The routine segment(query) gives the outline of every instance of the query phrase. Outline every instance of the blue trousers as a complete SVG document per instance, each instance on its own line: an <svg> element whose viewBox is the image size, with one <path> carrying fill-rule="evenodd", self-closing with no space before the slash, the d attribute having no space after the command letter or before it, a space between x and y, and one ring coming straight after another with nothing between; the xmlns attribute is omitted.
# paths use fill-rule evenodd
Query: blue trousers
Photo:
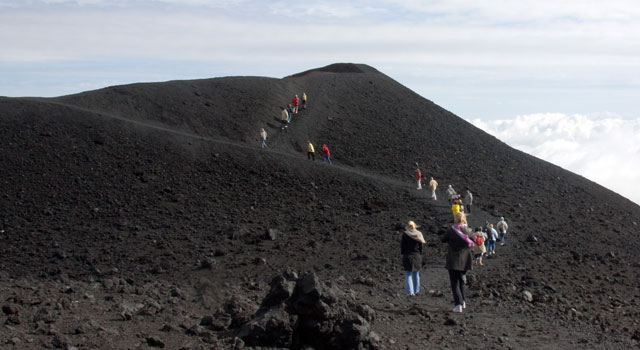
<svg viewBox="0 0 640 350"><path fill-rule="evenodd" d="M496 241L491 240L487 240L487 253L495 251Z"/></svg>
<svg viewBox="0 0 640 350"><path fill-rule="evenodd" d="M412 295L418 293L420 289L420 282L419 271L405 271L405 286L407 293L407 294Z"/></svg>

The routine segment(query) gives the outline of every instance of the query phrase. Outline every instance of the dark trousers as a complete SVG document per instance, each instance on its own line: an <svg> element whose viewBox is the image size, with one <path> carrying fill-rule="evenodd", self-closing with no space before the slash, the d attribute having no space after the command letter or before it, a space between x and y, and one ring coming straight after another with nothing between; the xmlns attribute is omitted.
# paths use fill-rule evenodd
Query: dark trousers
<svg viewBox="0 0 640 350"><path fill-rule="evenodd" d="M308 159L311 160L311 159L315 161L315 154L312 152L308 152Z"/></svg>
<svg viewBox="0 0 640 350"><path fill-rule="evenodd" d="M448 270L450 279L451 287L454 299L455 305L461 305L465 300L464 288L464 284L462 276L464 275L464 271Z"/></svg>

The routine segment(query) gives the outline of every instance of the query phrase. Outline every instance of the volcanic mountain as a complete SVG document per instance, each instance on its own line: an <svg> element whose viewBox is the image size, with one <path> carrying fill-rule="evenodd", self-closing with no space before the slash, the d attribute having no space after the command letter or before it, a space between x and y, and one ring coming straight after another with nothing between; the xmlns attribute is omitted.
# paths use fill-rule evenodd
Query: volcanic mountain
<svg viewBox="0 0 640 350"><path fill-rule="evenodd" d="M637 234L640 206L586 179L510 147L367 65L336 64L283 78L235 77L125 85L56 98L0 98L1 154L0 300L2 304L0 342L2 348L129 349L164 348L177 349L285 348L300 349L577 348L602 349L638 347L640 287ZM510 227L505 246L468 274L468 306L462 314L451 314L453 304L439 236L451 223L451 212L443 190L448 186L474 193L474 206L468 222L474 227L505 217ZM399 235L409 219L417 222L427 241L421 275L423 291L414 297L404 295ZM295 115L286 130L280 129L280 109L306 91L308 106ZM439 180L438 200L432 200L427 190L417 190L413 175L417 162L425 176ZM306 141L331 148L333 164L307 158ZM268 132L267 148L260 148L259 132L262 127Z"/></svg>

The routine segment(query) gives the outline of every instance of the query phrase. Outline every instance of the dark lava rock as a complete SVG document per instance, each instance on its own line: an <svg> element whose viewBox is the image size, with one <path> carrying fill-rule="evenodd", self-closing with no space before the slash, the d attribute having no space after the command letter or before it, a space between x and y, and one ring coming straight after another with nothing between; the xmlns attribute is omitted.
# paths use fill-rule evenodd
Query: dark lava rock
<svg viewBox="0 0 640 350"><path fill-rule="evenodd" d="M163 348L165 347L165 343L160 339L152 336L153 337L147 337L146 340L148 345L152 347Z"/></svg>
<svg viewBox="0 0 640 350"><path fill-rule="evenodd" d="M334 287L330 287L320 281L315 273L310 272L305 274L295 282L295 286L291 292L291 281L286 280L285 275L273 278L271 290L263 302L260 309L249 322L242 325L237 334L247 345L254 346L297 348L309 346L315 349L373 349L379 336L371 334L369 322L375 320L375 312L371 307L354 303L341 291Z"/></svg>
<svg viewBox="0 0 640 350"><path fill-rule="evenodd" d="M292 315L285 311L284 305L280 305L259 313L250 321L242 326L236 335L243 340L246 344L252 346L275 347L289 347L292 343L297 317Z"/></svg>
<svg viewBox="0 0 640 350"><path fill-rule="evenodd" d="M300 337L294 340L294 346L304 344L309 345L317 349L339 348L344 349L375 348L374 341L369 337L370 327L369 322L357 313L357 306L348 300L343 293L335 288L330 288L319 281L315 273L307 273L298 280L292 297L286 302L289 312L299 317L298 325L296 332ZM369 314L368 318L374 318L374 315ZM365 308L368 312L373 311Z"/></svg>
<svg viewBox="0 0 640 350"><path fill-rule="evenodd" d="M277 276L272 279L270 283L270 290L266 297L263 300L260 307L263 308L267 308L278 305L282 303L289 298L290 298L293 293L294 289L296 285L296 282L288 280L284 275L282 276Z"/></svg>
<svg viewBox="0 0 640 350"><path fill-rule="evenodd" d="M202 269L206 269L211 270L216 264L216 260L212 258L205 258L200 261L199 268Z"/></svg>
<svg viewBox="0 0 640 350"><path fill-rule="evenodd" d="M2 307L2 310L5 314L10 315L18 314L20 310L20 307L17 305L6 305Z"/></svg>
<svg viewBox="0 0 640 350"><path fill-rule="evenodd" d="M36 323L40 321L42 321L46 323L51 323L55 321L55 316L53 312L46 308L40 308L36 313L33 319L33 322Z"/></svg>
<svg viewBox="0 0 640 350"><path fill-rule="evenodd" d="M213 317L211 316L205 316L201 319L200 324L202 326L211 326L213 323Z"/></svg>
<svg viewBox="0 0 640 350"><path fill-rule="evenodd" d="M447 317L444 322L444 325L447 326L454 326L458 325L458 321L453 318Z"/></svg>
<svg viewBox="0 0 640 350"><path fill-rule="evenodd" d="M65 336L61 334L57 333L55 333L51 341L52 346L56 348L62 349L66 349L70 348L70 343L69 339Z"/></svg>
<svg viewBox="0 0 640 350"><path fill-rule="evenodd" d="M226 301L221 308L219 308L213 316L215 320L228 320L228 324L227 327L236 328L250 320L255 312L257 311L258 307L255 303L244 297L238 296L234 296Z"/></svg>
<svg viewBox="0 0 640 350"><path fill-rule="evenodd" d="M388 204L385 202L375 198L371 198L373 199L368 199L364 201L363 206L364 209L371 213L379 213L383 211L388 210Z"/></svg>

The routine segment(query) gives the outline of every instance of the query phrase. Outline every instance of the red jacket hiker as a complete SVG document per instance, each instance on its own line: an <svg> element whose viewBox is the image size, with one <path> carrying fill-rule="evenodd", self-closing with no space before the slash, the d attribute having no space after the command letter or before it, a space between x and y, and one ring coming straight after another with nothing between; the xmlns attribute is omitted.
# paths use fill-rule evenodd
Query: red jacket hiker
<svg viewBox="0 0 640 350"><path fill-rule="evenodd" d="M326 144L323 144L321 149L322 151L324 160L326 160L329 164L333 164L332 163L330 156L330 151Z"/></svg>
<svg viewBox="0 0 640 350"><path fill-rule="evenodd" d="M297 94L296 94L292 100L292 104L291 102L292 108L292 112L295 114L299 113L298 112L298 107L300 100L300 99Z"/></svg>

